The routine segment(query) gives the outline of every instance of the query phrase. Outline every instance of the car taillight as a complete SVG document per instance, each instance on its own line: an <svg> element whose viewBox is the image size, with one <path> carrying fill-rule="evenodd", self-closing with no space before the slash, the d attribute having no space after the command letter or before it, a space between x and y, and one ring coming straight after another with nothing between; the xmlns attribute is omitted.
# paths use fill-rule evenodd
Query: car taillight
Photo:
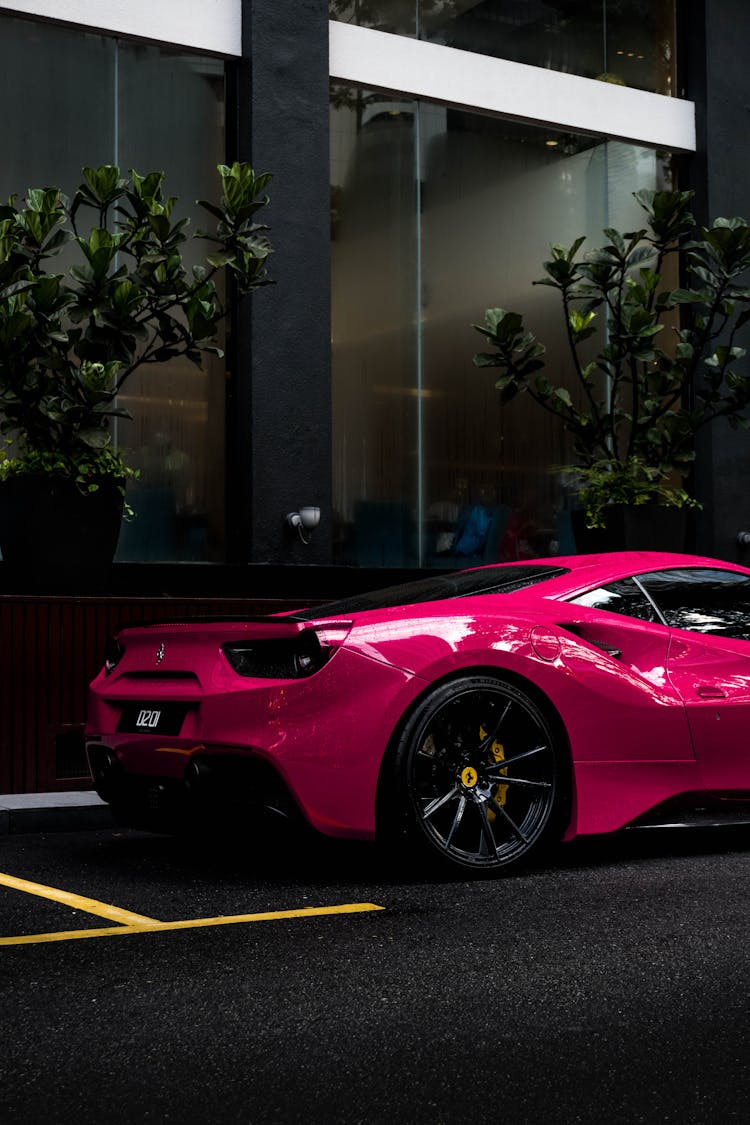
<svg viewBox="0 0 750 1125"><path fill-rule="evenodd" d="M240 675L254 678L291 679L305 678L314 674L324 666L344 640L351 628L351 623L326 624L312 626L290 638L270 638L224 644L223 650L234 671Z"/></svg>
<svg viewBox="0 0 750 1125"><path fill-rule="evenodd" d="M311 631L317 635L320 645L331 652L342 644L351 630L352 626L352 622L333 622L313 625Z"/></svg>
<svg viewBox="0 0 750 1125"><path fill-rule="evenodd" d="M105 646L104 659L104 671L107 676L112 672L124 654L124 648L116 638L110 638Z"/></svg>

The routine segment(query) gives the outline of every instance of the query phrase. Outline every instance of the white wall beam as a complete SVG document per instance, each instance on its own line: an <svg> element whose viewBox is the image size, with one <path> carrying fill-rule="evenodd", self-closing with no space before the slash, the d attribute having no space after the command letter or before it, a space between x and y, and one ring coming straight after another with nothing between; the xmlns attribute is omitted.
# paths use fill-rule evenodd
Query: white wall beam
<svg viewBox="0 0 750 1125"><path fill-rule="evenodd" d="M0 9L13 13L52 19L59 22L81 25L92 29L192 48L218 55L237 56L241 55L241 0L10 0L0 3Z"/></svg>
<svg viewBox="0 0 750 1125"><path fill-rule="evenodd" d="M696 146L694 103L558 72L332 21L330 25L330 65L332 78L355 82L367 88L391 91L472 110L502 114L517 120L536 122L575 132L589 133L677 151L693 151Z"/></svg>

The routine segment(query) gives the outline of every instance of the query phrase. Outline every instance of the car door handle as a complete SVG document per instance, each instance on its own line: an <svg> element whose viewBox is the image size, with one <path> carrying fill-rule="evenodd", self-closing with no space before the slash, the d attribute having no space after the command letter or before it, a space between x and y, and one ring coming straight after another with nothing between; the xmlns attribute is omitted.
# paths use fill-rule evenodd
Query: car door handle
<svg viewBox="0 0 750 1125"><path fill-rule="evenodd" d="M696 692L699 697L709 699L726 698L728 693L716 685L701 684L696 686Z"/></svg>

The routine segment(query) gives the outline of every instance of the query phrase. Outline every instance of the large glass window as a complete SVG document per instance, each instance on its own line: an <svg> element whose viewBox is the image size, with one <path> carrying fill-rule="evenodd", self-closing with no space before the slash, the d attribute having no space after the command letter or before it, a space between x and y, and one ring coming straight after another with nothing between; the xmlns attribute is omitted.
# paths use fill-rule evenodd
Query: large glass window
<svg viewBox="0 0 750 1125"><path fill-rule="evenodd" d="M675 0L328 0L331 19L422 39L465 50L668 95L674 93Z"/></svg>
<svg viewBox="0 0 750 1125"><path fill-rule="evenodd" d="M551 243L570 243L582 233L597 239L606 225L635 230L642 219L632 192L669 183L669 161L664 155L632 145L534 127L336 84L332 90L333 479L338 561L375 566L458 566L550 555L560 543L566 499L559 467L570 458L562 427L523 396L502 408L491 369L476 369L471 357L484 346L472 327L491 305L519 310L546 345L558 376L566 378L565 324L555 291L535 286Z"/></svg>
<svg viewBox="0 0 750 1125"><path fill-rule="evenodd" d="M0 168L0 196L23 195L28 187L55 185L72 194L81 180L81 166L112 163L139 171L165 170L168 193L179 196L179 213L191 216L193 229L206 223L193 201L217 195L216 165L224 160L224 63L218 60L0 15L0 92L7 106L16 104L22 90L22 110L6 119ZM202 372L180 359L133 377L120 401L134 417L118 424L117 441L127 460L142 473L128 497L137 517L123 526L118 559L221 559L224 539L224 384L222 363L212 359ZM185 252L189 264L198 260L203 244L197 242Z"/></svg>

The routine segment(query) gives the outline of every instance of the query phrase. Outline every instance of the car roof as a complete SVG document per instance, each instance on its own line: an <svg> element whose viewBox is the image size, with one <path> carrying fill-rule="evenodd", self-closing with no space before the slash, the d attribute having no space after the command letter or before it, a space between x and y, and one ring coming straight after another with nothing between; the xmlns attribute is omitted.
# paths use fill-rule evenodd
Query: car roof
<svg viewBox="0 0 750 1125"><path fill-rule="evenodd" d="M536 605L549 601L561 601L597 587L635 575L657 570L697 567L723 568L750 574L747 568L704 556L648 551L625 551L593 555L557 556L524 561L497 564L444 574L439 573L426 579L420 576L413 581L372 591L315 607L290 615L299 620L319 620L332 617L372 620L372 615L399 616L409 608L413 613L417 607L445 605L446 601L481 600L489 597L507 599L517 607ZM473 573L477 578L477 588L472 590L469 578ZM504 571L510 584L506 590L502 588ZM527 585L522 573L529 570L530 579ZM538 577L547 568L551 572L549 577Z"/></svg>
<svg viewBox="0 0 750 1125"><path fill-rule="evenodd" d="M532 600L550 599L561 600L578 592L633 576L659 570L691 568L719 568L750 574L750 570L740 565L711 557L685 553L645 551L624 551L587 555L556 556L552 558L535 561L564 569L564 573L519 591L517 597Z"/></svg>

